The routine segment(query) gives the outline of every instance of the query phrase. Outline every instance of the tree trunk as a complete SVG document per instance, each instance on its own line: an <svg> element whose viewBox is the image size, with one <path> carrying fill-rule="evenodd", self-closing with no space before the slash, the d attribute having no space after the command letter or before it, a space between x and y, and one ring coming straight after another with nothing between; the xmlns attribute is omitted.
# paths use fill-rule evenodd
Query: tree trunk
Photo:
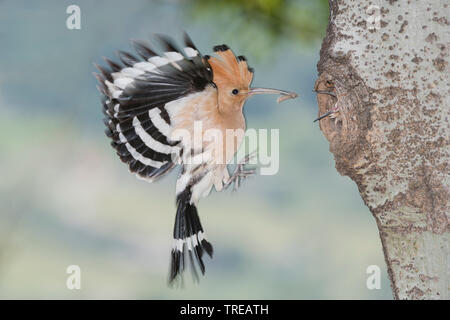
<svg viewBox="0 0 450 320"><path fill-rule="evenodd" d="M334 155L338 172L351 178L358 186L359 192L375 218L378 226L394 297L398 299L448 299L450 282L449 168L447 162L449 158L449 72L448 68L449 28L448 14L450 9L447 0L371 1L330 0L330 18L326 36L323 42L318 65L319 77L316 83L316 90L327 90L335 93L336 97L325 94L318 94L319 115L328 112L335 104L340 108L335 119L328 117L320 121L320 128L330 144L330 150Z"/></svg>

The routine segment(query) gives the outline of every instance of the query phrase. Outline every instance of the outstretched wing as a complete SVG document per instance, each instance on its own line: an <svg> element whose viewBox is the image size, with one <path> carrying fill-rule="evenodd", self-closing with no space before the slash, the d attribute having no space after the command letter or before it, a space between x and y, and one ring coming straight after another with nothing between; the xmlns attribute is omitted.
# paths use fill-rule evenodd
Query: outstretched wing
<svg viewBox="0 0 450 320"><path fill-rule="evenodd" d="M139 177L152 181L162 176L173 168L180 152L179 141L171 141L170 136L171 119L165 107L169 102L179 99L192 93L201 91L207 86L212 84L212 71L207 61L202 56L186 34L184 38L185 47L180 51L171 40L163 36L158 36L165 52L159 55L141 41L133 41L134 47L141 59L120 50L118 55L122 65L105 58L108 67L96 66L101 74L94 74L99 82L98 90L103 94L102 102L105 116L106 135L112 139L111 144L123 162L128 164L130 171L134 173Z"/></svg>

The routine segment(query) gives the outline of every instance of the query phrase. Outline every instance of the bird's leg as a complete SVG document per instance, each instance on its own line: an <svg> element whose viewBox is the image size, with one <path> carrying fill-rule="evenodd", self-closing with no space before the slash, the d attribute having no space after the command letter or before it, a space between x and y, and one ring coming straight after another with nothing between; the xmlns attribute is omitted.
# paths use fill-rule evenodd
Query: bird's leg
<svg viewBox="0 0 450 320"><path fill-rule="evenodd" d="M249 164L251 160L253 160L256 156L258 151L254 151L249 154L247 154L244 158L239 161L233 173L228 179L225 183L224 186L226 188L234 182L233 192L234 191L235 191L239 188L241 180L242 180L248 177L256 174L256 169L245 169L244 166L245 164Z"/></svg>

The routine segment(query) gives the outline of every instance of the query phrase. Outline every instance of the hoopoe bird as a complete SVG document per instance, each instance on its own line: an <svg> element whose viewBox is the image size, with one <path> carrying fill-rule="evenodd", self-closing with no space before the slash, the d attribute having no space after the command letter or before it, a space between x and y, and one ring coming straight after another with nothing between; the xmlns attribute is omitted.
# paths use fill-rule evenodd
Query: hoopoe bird
<svg viewBox="0 0 450 320"><path fill-rule="evenodd" d="M158 54L142 41L132 41L139 58L122 51L117 52L122 65L105 58L108 67L96 66L100 73L95 75L99 83L98 89L102 94L103 111L105 115L106 135L112 140L111 144L121 159L137 177L153 182L164 176L177 166L181 166L181 172L176 183L176 211L169 277L170 284L185 270L185 256L189 256L192 270L197 279L197 267L204 275L205 267L202 257L205 251L212 259L213 247L207 240L197 212L198 199L208 196L213 187L219 192L232 184L238 184L240 179L252 174L253 170L246 170L242 167L252 156L248 155L236 168L233 174L229 174L227 166L232 160L244 137L236 135L231 144L225 141L225 130L245 130L244 103L250 97L257 94L281 94L279 101L297 97L295 93L280 90L250 87L253 77L253 69L249 68L245 56L235 56L227 45L215 46L213 50L218 57L202 56L185 32L183 49L179 49L172 40L164 36L158 36L164 52ZM221 141L202 139L193 141L195 127L200 124L202 134L211 129L222 134Z"/></svg>

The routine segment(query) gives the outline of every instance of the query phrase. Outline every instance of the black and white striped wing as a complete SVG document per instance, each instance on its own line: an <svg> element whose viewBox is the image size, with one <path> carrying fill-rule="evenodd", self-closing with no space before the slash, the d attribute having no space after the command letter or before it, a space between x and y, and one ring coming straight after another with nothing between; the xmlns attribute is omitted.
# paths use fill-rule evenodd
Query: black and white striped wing
<svg viewBox="0 0 450 320"><path fill-rule="evenodd" d="M176 49L172 41L164 37L158 36L164 47L165 52L159 55L142 42L133 42L136 51L141 58L137 58L128 53L121 51L117 53L122 64L105 59L110 68L96 66L101 73L95 75L100 84L98 88L103 95L103 110L105 115L106 133L112 140L111 144L116 150L121 160L128 164L130 171L141 177L152 181L166 173L175 166L180 150L179 141L170 141L170 133L171 119L165 107L167 103L178 99L195 92L200 92L208 85L212 85L212 72L208 64L201 55L187 35L185 34L185 47L181 50Z"/></svg>

